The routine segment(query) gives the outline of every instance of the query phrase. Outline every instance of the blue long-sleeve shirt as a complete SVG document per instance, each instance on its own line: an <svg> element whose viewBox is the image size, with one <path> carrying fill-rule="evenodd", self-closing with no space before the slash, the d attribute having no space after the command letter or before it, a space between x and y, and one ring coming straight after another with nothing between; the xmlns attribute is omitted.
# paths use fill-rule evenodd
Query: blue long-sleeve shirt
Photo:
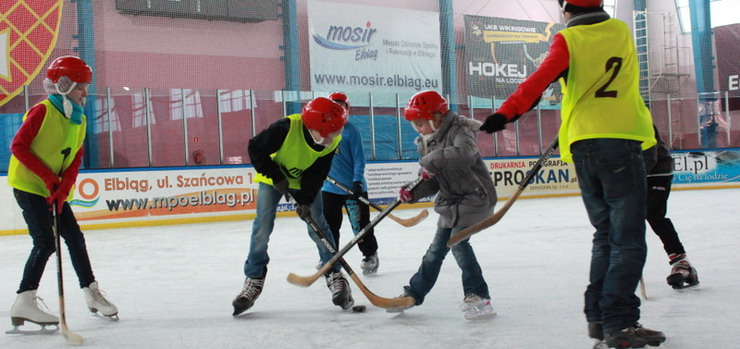
<svg viewBox="0 0 740 349"><path fill-rule="evenodd" d="M328 176L350 188L352 188L354 182L362 182L364 192L368 190L364 175L366 162L361 133L352 123L347 122L342 133L342 139L332 161L332 165ZM347 193L332 184L325 181L321 190L328 192L343 195Z"/></svg>

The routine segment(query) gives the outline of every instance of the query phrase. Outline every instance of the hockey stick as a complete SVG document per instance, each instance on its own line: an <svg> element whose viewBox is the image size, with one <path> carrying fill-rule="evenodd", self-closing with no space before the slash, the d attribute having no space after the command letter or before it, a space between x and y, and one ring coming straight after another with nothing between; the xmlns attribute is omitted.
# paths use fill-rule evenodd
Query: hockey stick
<svg viewBox="0 0 740 349"><path fill-rule="evenodd" d="M648 300L645 287L644 278L641 276L639 283L640 285L640 293L644 300Z"/></svg>
<svg viewBox="0 0 740 349"><path fill-rule="evenodd" d="M520 183L516 191L499 210L487 218L459 232L451 237L448 241L447 246L451 247L477 233L495 224L503 218L503 217L522 193L534 177L542 167L544 163L552 154L558 145L558 137L556 136L552 143L548 146L529 172Z"/></svg>
<svg viewBox="0 0 740 349"><path fill-rule="evenodd" d="M334 256L331 260L338 260L343 268L344 268L360 290L373 305L386 309L390 308L407 307L414 304L414 299L410 297L403 297L387 298L379 296L370 291L356 274L347 262L342 257L337 255L336 250L332 244L327 240L327 236L325 232L321 230L311 216L306 217L306 221L309 225L317 234L322 242L326 247ZM333 264L331 261L325 264L319 271L319 276L322 275L330 269ZM290 194L285 194L289 197L290 197ZM290 281L290 274L288 278Z"/></svg>
<svg viewBox="0 0 740 349"><path fill-rule="evenodd" d="M397 217L389 213L388 217L401 225L405 227L410 227L414 226L424 220L428 215L428 211L425 209L416 216L411 218L405 219ZM338 187L342 190L346 192L347 194L354 195L354 192L349 188L343 184L337 181L331 177L327 177L326 181ZM359 196L358 200L380 212L384 210L379 206L363 196Z"/></svg>
<svg viewBox="0 0 740 349"><path fill-rule="evenodd" d="M396 207L402 202L398 199L397 199L382 211L366 226L346 245L340 250L326 263L315 273L309 276L299 276L293 273L288 274L288 281L292 284L305 287L309 286L317 280L322 275L330 269L332 265L340 259L355 245L375 226ZM420 177L409 185L409 190L413 190L415 188L422 182L422 178Z"/></svg>
<svg viewBox="0 0 740 349"><path fill-rule="evenodd" d="M58 286L59 300L60 314L61 332L68 343L75 345L81 345L84 338L70 331L67 326L66 321L66 317L64 295L63 278L61 253L61 245L59 215L57 209L57 204L56 202L52 204L53 216L53 232L55 236L57 264Z"/></svg>

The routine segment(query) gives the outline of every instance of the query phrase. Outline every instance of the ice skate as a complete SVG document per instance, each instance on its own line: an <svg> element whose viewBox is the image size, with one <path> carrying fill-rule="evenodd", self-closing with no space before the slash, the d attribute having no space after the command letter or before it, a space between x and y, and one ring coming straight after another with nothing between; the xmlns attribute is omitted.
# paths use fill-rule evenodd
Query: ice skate
<svg viewBox="0 0 740 349"><path fill-rule="evenodd" d="M471 320L487 318L493 317L496 314L491 304L490 299L484 298L479 296L475 294L467 294L460 306L460 310L464 312L465 319Z"/></svg>
<svg viewBox="0 0 740 349"><path fill-rule="evenodd" d="M239 295L233 300L232 304L234 308L233 316L238 316L252 307L254 303L261 293L263 289L265 278L257 279L247 278L245 280L243 288Z"/></svg>
<svg viewBox="0 0 740 349"><path fill-rule="evenodd" d="M677 256L672 255L671 262L672 267L670 275L666 279L668 284L676 290L681 290L698 286L699 282L697 273L695 268L691 266L687 259L685 254Z"/></svg>
<svg viewBox="0 0 740 349"><path fill-rule="evenodd" d="M407 305L402 306L393 308L387 308L386 311L388 313L400 313L404 312L404 310L414 307L416 305L414 299L414 302ZM399 296L399 298L405 297L410 298L414 298L410 295L406 291Z"/></svg>
<svg viewBox="0 0 740 349"><path fill-rule="evenodd" d="M97 281L93 281L89 286L82 289L83 290L86 302L89 309L92 313L99 313L99 314L114 320L118 320L118 311L117 307L105 298L105 292L101 291Z"/></svg>
<svg viewBox="0 0 740 349"><path fill-rule="evenodd" d="M379 259L376 251L372 256L363 258L361 265L363 271L363 275L369 275L376 274L378 270L379 266Z"/></svg>
<svg viewBox="0 0 740 349"><path fill-rule="evenodd" d="M667 339L662 332L649 329L643 327L639 324L636 324L620 330L611 331L605 334L605 338L606 345L610 348L624 349L627 348L642 348L647 345L654 346L658 346Z"/></svg>
<svg viewBox="0 0 740 349"><path fill-rule="evenodd" d="M18 294L16 300L11 309L11 322L13 326L12 330L6 331L7 334L40 334L53 333L59 331L59 318L52 314L48 313L40 308L38 302L39 301L48 309L41 298L36 296L37 290L30 290ZM41 329L33 330L27 329L24 325L26 321L40 325ZM47 326L53 326L48 329ZM18 326L24 326L21 328Z"/></svg>
<svg viewBox="0 0 740 349"><path fill-rule="evenodd" d="M329 272L325 275L327 284L327 286L332 293L332 303L344 309L349 309L354 305L354 301L351 295L351 290L347 281L341 271Z"/></svg>

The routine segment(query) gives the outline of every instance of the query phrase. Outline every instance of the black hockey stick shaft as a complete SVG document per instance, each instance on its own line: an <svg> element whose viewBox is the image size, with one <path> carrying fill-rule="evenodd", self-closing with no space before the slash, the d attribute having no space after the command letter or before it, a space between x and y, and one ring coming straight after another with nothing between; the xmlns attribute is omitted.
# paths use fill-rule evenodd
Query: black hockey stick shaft
<svg viewBox="0 0 740 349"><path fill-rule="evenodd" d="M403 307L414 301L413 298L405 297L387 298L379 296L370 291L351 267L341 256L337 258L337 253L336 249L328 240L327 233L322 230L310 215L304 218L306 222L317 234L321 241L334 256L332 260L336 259L347 272L350 277L361 291L372 304L378 307L385 308ZM330 269L333 264L327 263L318 271L319 275L322 275ZM290 197L290 194L285 194L289 197Z"/></svg>
<svg viewBox="0 0 740 349"><path fill-rule="evenodd" d="M331 268L331 266L341 258L355 245L374 227L395 208L402 202L398 199L397 199L382 211L350 241L341 249L320 269L314 274L310 276L304 277L291 273L288 276L288 281L293 284L306 287L310 285L318 279L322 275ZM423 181L421 177L419 177L407 187L410 191L415 188Z"/></svg>
<svg viewBox="0 0 740 349"><path fill-rule="evenodd" d="M517 189L514 193L501 208L492 215L482 221L471 226L459 232L451 237L448 241L447 246L451 247L477 233L497 223L507 212L533 179L538 173L557 147L558 145L558 139L557 135L549 146L548 146L529 172L519 184Z"/></svg>
<svg viewBox="0 0 740 349"><path fill-rule="evenodd" d="M428 216L428 212L424 209L420 214L414 217L406 219L400 218L393 215L389 213L388 216L389 218L406 227L410 227L415 225L422 221ZM331 177L327 176L326 181L336 186L350 195L356 195L350 188L338 181ZM382 212L383 208L366 198L362 196L357 196L358 200L367 205L373 208L378 211Z"/></svg>

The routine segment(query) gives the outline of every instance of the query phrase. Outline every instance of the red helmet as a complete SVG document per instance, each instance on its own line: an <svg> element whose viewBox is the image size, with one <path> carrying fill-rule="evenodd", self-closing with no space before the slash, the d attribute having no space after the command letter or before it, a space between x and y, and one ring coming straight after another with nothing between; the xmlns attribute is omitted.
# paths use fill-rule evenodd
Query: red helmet
<svg viewBox="0 0 740 349"><path fill-rule="evenodd" d="M584 8L590 8L601 7L603 4L603 0L559 0L559 1L561 8L565 8L568 4Z"/></svg>
<svg viewBox="0 0 740 349"><path fill-rule="evenodd" d="M79 83L90 83L92 79L92 70L81 58L74 56L62 56L55 59L48 67L46 75L53 83L57 83L61 77L65 76L74 82Z"/></svg>
<svg viewBox="0 0 740 349"><path fill-rule="evenodd" d="M434 91L430 90L419 92L412 96L404 110L405 119L409 121L417 119L424 119L431 120L434 112L439 112L445 115L449 110L448 103L440 94Z"/></svg>
<svg viewBox="0 0 740 349"><path fill-rule="evenodd" d="M318 131L322 137L326 137L330 134L339 130L347 123L347 117L345 109L337 103L328 98L322 97L317 97L306 104L303 108L301 116L303 122L307 128Z"/></svg>
<svg viewBox="0 0 740 349"><path fill-rule="evenodd" d="M345 103L348 110L350 106L348 97L345 93L341 92L334 92L329 95L328 98L336 102L341 102Z"/></svg>

